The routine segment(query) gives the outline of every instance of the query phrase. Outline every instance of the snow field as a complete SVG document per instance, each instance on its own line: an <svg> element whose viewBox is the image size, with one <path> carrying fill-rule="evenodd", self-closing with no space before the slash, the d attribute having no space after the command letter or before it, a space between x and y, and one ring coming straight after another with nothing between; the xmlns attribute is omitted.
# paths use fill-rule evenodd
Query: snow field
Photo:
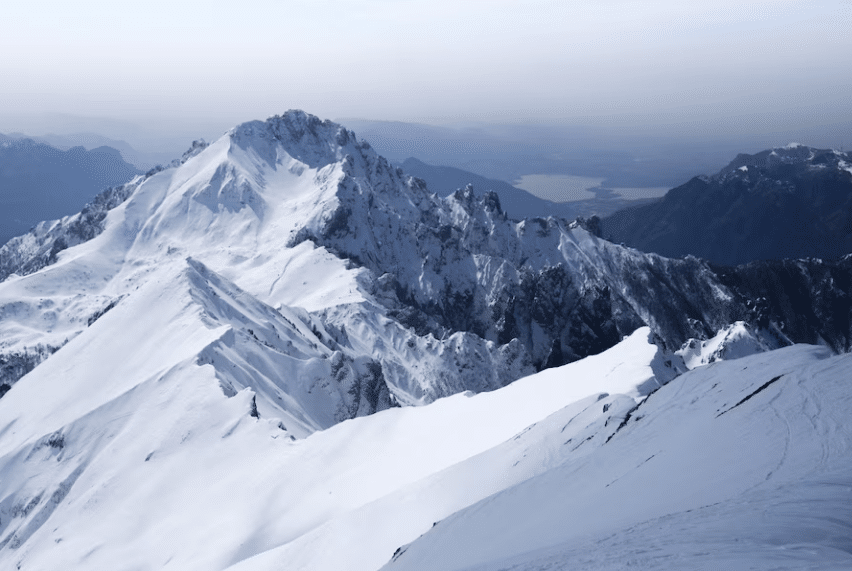
<svg viewBox="0 0 852 571"><path fill-rule="evenodd" d="M532 428L513 441L509 438L556 411L558 415L544 424L569 426L559 441L605 422L614 414L624 415L636 402L631 398L593 394L609 380L622 384L633 374L637 384L647 381L650 367L612 370L613 360L653 356L657 348L647 343L648 331L641 331L603 355L562 368L562 375L534 376L492 393L454 395L424 407L393 409L339 424L295 442L272 419L251 417L253 393L246 389L229 399L222 394L214 368L185 357L203 343L197 339L180 345L177 338L159 348L160 363L177 363L152 374L130 372L139 366L117 347L142 348L151 331L141 323L134 344L128 344L125 331L103 336L90 329L53 358L0 401L0 417L13 420L4 427L0 493L10 508L36 504L30 513L10 519L4 534L21 547L3 552L0 558L35 568L134 568L222 569L242 561L245 569L300 561L312 568L336 568L345 552L348 568L371 569L387 560L389 546L411 541L435 521L487 495L542 471L553 462L548 429ZM104 376L98 363L70 378L54 374L55 368L84 360L87 353L116 355L111 373L126 381L121 387L106 387L78 397L92 379ZM23 399L36 400L41 394L42 414L9 414ZM114 340L113 349L86 344L86 337ZM114 309L114 323L123 323L133 304ZM61 437L61 446L44 445L50 433ZM165 312L155 311L149 326L154 329ZM179 337L181 319L170 319L170 326ZM595 389L584 389L580 381L597 381ZM176 294L167 298L178 307L184 302ZM139 304L149 309L151 300L140 295ZM110 327L107 313L100 327ZM64 402L76 403L63 411Z"/></svg>
<svg viewBox="0 0 852 571"><path fill-rule="evenodd" d="M626 426L607 444L582 459L552 469L456 513L408 547L387 569L608 569L635 565L645 569L696 569L723 564L736 569L768 569L787 568L838 569L852 564L852 502L852 429L846 421L852 397L848 384L851 356L832 356L824 348L796 346L694 369L655 392L635 410Z"/></svg>

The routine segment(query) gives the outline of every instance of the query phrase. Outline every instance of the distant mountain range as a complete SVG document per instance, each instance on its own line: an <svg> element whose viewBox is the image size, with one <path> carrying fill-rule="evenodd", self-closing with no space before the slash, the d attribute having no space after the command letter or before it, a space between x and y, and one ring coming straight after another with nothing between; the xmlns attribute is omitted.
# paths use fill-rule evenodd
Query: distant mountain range
<svg viewBox="0 0 852 571"><path fill-rule="evenodd" d="M658 202L618 212L602 221L603 236L641 250L671 257L679 257L691 254L719 264L734 265L756 260L811 257L836 259L852 251L852 154L792 144L751 155L741 154L713 177L696 177L669 192Z"/></svg>
<svg viewBox="0 0 852 571"><path fill-rule="evenodd" d="M38 136L14 132L5 134L0 136L0 142L11 140L30 139L39 143L44 143L61 150L66 151L72 148L81 146L89 150L101 147L109 147L119 152L123 160L141 170L146 171L160 164L167 164L182 152L182 148L176 152L158 151L141 151L135 148L125 141L90 132L79 132L68 134L58 134L50 133Z"/></svg>
<svg viewBox="0 0 852 571"><path fill-rule="evenodd" d="M511 182L527 174L561 174L604 178L604 185L610 188L671 187L697 173L712 172L719 168L743 146L741 141L685 141L681 138L675 143L642 133L596 125L568 125L557 122L533 125L476 123L464 125L440 126L401 122L347 119L339 121L356 132L382 155L395 162L415 157L429 164L453 166L492 179L498 179Z"/></svg>
<svg viewBox="0 0 852 571"><path fill-rule="evenodd" d="M119 151L111 147L103 146L87 150L80 145L64 151L47 144L27 139L20 139L4 136L0 143L0 244L26 232L42 220L59 218L79 212L94 196L108 187L123 184L142 172L138 168L124 161Z"/></svg>

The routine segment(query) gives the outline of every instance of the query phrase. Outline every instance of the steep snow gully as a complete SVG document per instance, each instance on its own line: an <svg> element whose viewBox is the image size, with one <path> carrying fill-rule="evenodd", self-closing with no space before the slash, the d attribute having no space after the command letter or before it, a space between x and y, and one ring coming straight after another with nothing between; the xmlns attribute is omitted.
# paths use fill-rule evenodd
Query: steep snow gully
<svg viewBox="0 0 852 571"><path fill-rule="evenodd" d="M840 568L852 564L852 479L849 423L852 260L803 260L720 269L695 258L673 260L608 243L595 233L595 223L555 219L510 220L493 193L478 199L469 188L440 199L340 126L294 110L280 116L239 125L209 145L198 141L182 158L104 193L78 215L43 223L0 250L0 568L25 569L420 569L701 568L719 561L733 568Z"/></svg>

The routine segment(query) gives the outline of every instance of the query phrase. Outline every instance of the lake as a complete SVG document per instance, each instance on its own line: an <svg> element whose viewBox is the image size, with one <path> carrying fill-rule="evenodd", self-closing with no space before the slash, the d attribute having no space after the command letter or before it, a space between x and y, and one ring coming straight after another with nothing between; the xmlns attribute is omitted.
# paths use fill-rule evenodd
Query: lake
<svg viewBox="0 0 852 571"><path fill-rule="evenodd" d="M570 202L598 198L598 193L602 194L601 198L633 200L662 197L670 189L666 187L630 188L610 188L604 189L600 186L605 179L601 177L590 177L571 175L526 174L512 184L541 198L555 202Z"/></svg>

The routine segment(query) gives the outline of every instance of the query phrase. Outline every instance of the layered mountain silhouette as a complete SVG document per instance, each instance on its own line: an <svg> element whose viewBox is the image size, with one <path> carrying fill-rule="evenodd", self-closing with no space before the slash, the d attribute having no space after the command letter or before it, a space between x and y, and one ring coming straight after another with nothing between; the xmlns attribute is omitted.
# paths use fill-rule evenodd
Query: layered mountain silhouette
<svg viewBox="0 0 852 571"><path fill-rule="evenodd" d="M74 147L66 151L28 139L14 139L7 137L0 144L0 245L13 237L24 233L43 220L75 214L105 188L122 184L141 173L137 168L124 161L118 151L110 147L103 146L86 151L83 147Z"/></svg>
<svg viewBox="0 0 852 571"><path fill-rule="evenodd" d="M836 260L852 251L852 156L847 153L792 144L751 155L741 154L717 174L710 177L697 177L670 191L659 202L621 211L603 220L603 235L613 240L643 250L671 257L695 255L719 264L734 265L759 260L809 257Z"/></svg>

